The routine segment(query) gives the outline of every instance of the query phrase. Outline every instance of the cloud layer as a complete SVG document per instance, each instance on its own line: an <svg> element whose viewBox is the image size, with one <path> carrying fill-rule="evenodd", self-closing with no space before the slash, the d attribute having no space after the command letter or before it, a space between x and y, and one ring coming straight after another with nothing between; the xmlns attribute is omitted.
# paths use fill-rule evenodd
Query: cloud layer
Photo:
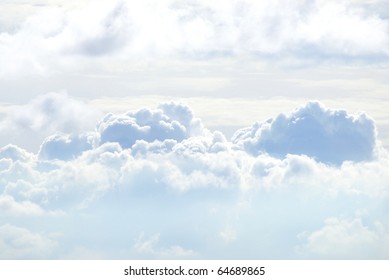
<svg viewBox="0 0 389 280"><path fill-rule="evenodd" d="M47 137L56 134L81 134L85 131L92 130L101 116L101 113L85 104L82 100L78 100L70 97L64 92L54 92L41 95L33 99L28 104L20 105L10 106L4 118L0 119L0 132L8 137L0 139L1 146L11 143L23 146L29 150L37 151L43 140Z"/></svg>
<svg viewBox="0 0 389 280"><path fill-rule="evenodd" d="M247 56L274 58L278 57L316 60L327 59L360 59L373 61L378 58L387 60L389 52L389 38L387 17L383 14L380 4L386 7L385 0L366 4L355 1L264 1L206 1L185 1L163 0L156 5L148 1L121 1L93 3L80 9L62 9L51 6L42 7L38 12L30 15L19 26L0 32L0 64L10 66L1 68L0 75L27 74L47 74L49 69L68 70L77 69L87 61L99 57L115 61L157 58L198 59L217 57Z"/></svg>
<svg viewBox="0 0 389 280"><path fill-rule="evenodd" d="M375 113L384 135L387 127L385 105L389 40L389 4L383 0L360 1L326 0L271 1L235 0L88 1L40 0L38 6L29 1L7 1L0 3L0 87L4 93L0 106L0 245L0 259L122 258L277 259L389 259L389 225L387 217L389 201L389 155L381 146L374 119L363 113L356 114L316 102L304 102L308 99L327 98L327 105L347 102L348 108L361 107ZM131 96L140 95L151 102L157 100L147 95L196 97L200 108L218 119L221 105L229 97L265 99L279 95L285 100L279 112L254 105L251 110L274 118L266 120L259 116L254 124L242 117L245 128L238 129L231 140L221 132L211 130L184 104L173 101L126 112L104 114L91 108L86 101L75 99L64 93L36 94L65 87L78 96L99 98L103 108L119 108L109 97L127 97L132 108L137 107ZM250 110L244 101L228 100L234 107L225 119L213 126L237 127L236 114ZM281 104L278 98L268 101L251 104ZM219 97L203 106L208 97ZM288 109L299 102L304 99L294 111ZM23 105L19 103L31 97L31 101Z"/></svg>
<svg viewBox="0 0 389 280"><path fill-rule="evenodd" d="M364 114L352 115L343 110L330 109L317 102L310 102L289 113L283 113L268 121L258 122L251 127L237 131L231 142L220 132L207 130L187 105L169 101L156 108L146 108L123 114L108 114L96 123L95 129L63 132L50 135L43 140L39 152L33 153L12 144L0 148L0 236L1 258L238 258L358 258L389 258L389 226L386 217L389 194L389 159L385 150L380 147L373 120ZM61 106L53 106L50 114L56 115ZM54 117L50 125L60 127Z"/></svg>

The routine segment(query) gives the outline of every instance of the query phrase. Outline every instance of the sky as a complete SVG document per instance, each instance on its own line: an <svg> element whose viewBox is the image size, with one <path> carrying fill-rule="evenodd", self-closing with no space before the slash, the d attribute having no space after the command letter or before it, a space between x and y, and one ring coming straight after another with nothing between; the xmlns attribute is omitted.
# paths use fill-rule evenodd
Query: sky
<svg viewBox="0 0 389 280"><path fill-rule="evenodd" d="M0 259L389 259L389 94L389 2L382 0L341 0L256 1L252 0L210 1L190 0L128 1L0 0Z"/></svg>

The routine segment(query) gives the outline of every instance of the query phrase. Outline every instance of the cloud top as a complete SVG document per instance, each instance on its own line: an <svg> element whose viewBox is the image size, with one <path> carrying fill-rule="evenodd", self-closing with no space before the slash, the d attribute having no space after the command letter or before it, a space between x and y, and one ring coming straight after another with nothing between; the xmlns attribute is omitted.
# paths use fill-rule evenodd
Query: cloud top
<svg viewBox="0 0 389 280"><path fill-rule="evenodd" d="M0 258L109 258L118 259L141 258L209 258L222 259L272 258L279 259L310 258L388 258L389 226L386 215L389 196L389 159L384 150L377 150L377 158L373 153L377 142L374 121L364 114L352 115L345 111L330 109L317 102L309 102L289 114L283 113L274 118L237 131L233 141L228 141L222 132L206 130L187 105L169 101L156 108L146 108L124 114L108 114L93 129L69 133L56 133L44 139L37 154L31 153L15 145L7 145L0 149Z"/></svg>
<svg viewBox="0 0 389 280"><path fill-rule="evenodd" d="M262 153L268 153L273 156L282 158L289 154L303 154L314 158L325 163L338 164L348 160L353 161L367 161L373 159L376 147L376 131L374 121L365 114L353 115L348 114L345 110L336 110L328 109L318 102L310 102L305 105L297 109L289 115L281 114L274 119L270 119L265 122L257 122L253 126L239 130L235 134L232 141L243 148L248 152L254 155Z"/></svg>
<svg viewBox="0 0 389 280"><path fill-rule="evenodd" d="M122 115L109 114L104 117L102 121L98 124L97 129L100 134L100 138L101 144L108 142L117 142L124 148L130 148L138 140L144 140L148 142L152 142L156 140L162 141L168 139L175 140L179 142L191 136L201 135L202 131L202 125L199 119L194 118L193 114L190 108L184 105L173 102L161 104L158 109L153 110L146 108L140 110L132 113L132 112Z"/></svg>

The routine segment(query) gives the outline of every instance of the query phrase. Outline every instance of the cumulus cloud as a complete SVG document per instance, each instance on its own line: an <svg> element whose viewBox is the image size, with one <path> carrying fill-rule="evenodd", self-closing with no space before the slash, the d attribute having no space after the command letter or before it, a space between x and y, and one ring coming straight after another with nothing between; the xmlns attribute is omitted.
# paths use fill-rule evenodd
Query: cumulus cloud
<svg viewBox="0 0 389 280"><path fill-rule="evenodd" d="M292 112L238 131L232 143L220 132L206 129L187 106L173 102L161 104L157 109L146 108L121 115L108 113L93 129L71 134L54 134L44 140L37 154L28 152L14 145L8 145L0 149L0 224L23 225L23 229L8 226L2 227L3 233L15 230L20 235L34 236L38 242L52 244L39 254L30 254L32 249L28 242L15 249L11 243L0 238L0 247L4 249L3 257L16 258L23 255L27 258L80 258L92 255L102 258L310 258L347 258L346 252L355 252L359 258L380 258L386 255L376 248L376 244L387 240L386 210L389 197L389 159L384 150L376 150L379 155L373 156L377 142L374 121L365 115L351 115L345 111L329 109L318 103L308 103ZM37 228L60 233L55 239L35 233ZM364 213L362 218L325 220L328 217L353 217L357 212Z"/></svg>
<svg viewBox="0 0 389 280"><path fill-rule="evenodd" d="M317 102L311 102L289 114L290 115L280 114L274 119L270 119L263 123L257 122L251 127L245 128L236 132L232 141L243 148L248 152L254 155L262 153L268 153L273 156L278 157L284 157L288 154L304 154L326 163L339 164L345 161L359 161L370 160L374 158L376 146L376 132L374 121L365 114L353 115L348 114L345 110L335 110L329 109Z"/></svg>
<svg viewBox="0 0 389 280"><path fill-rule="evenodd" d="M17 146L12 144L8 144L0 149L0 158L3 159L10 159L14 161L28 161L33 159L35 154L31 153L30 153L23 149Z"/></svg>
<svg viewBox="0 0 389 280"><path fill-rule="evenodd" d="M3 104L1 109L0 138L0 259L65 258L192 258L215 259L376 258L388 258L389 156L379 146L374 121L366 114L353 115L343 110L330 109L317 102L310 102L291 112L237 131L231 142L222 133L206 129L188 106L173 102L122 114L108 114L104 117L81 101L70 97L65 93L50 93L34 99L27 104L14 106ZM247 0L225 1L172 0L150 1L100 1L71 8L65 4L53 8L50 1L41 0L48 5L37 5L33 13L3 25L4 17L0 16L0 77L9 97L15 92L15 80L44 88L60 82L72 87L77 83L79 94L92 85L98 95L120 94L114 88L136 88L136 92L144 92L157 85L162 92L172 82L201 85L187 90L205 89L208 93L228 81L233 89L235 82L231 70L240 68L246 60L250 62L243 74L257 73L264 61L274 66L304 62L358 62L380 66L387 63L389 48L387 5L383 0L367 1L263 1ZM215 64L227 66L222 72L229 77L209 77ZM33 94L33 90L7 99L14 100ZM6 8L0 10L11 11L12 3L8 1ZM181 74L172 79L170 69ZM215 111L221 106L205 106ZM186 77L189 72L201 78ZM321 85L328 84L323 75Z"/></svg>
<svg viewBox="0 0 389 280"><path fill-rule="evenodd" d="M68 96L66 93L48 93L37 97L24 105L12 106L7 110L5 118L0 121L0 133L7 135L7 139L1 139L0 144L5 145L10 143L8 141L30 150L36 151L43 139L50 135L55 133L76 134L93 129L97 121L100 116L99 112L89 107L83 102Z"/></svg>
<svg viewBox="0 0 389 280"><path fill-rule="evenodd" d="M78 156L84 151L92 148L95 137L92 133L88 135L81 135L77 136L67 135L53 135L45 139L40 148L38 155L40 159L47 160L55 159L64 160L69 160Z"/></svg>
<svg viewBox="0 0 389 280"><path fill-rule="evenodd" d="M179 141L179 142L191 136L202 134L202 125L199 119L194 118L192 111L187 106L172 102L161 104L157 110L151 110L145 108L133 113L130 112L124 115L107 114L98 125L97 129L101 136L101 143L112 142L117 142L123 147L128 148L135 144L136 140L143 140L150 142L157 140L161 141L169 139Z"/></svg>

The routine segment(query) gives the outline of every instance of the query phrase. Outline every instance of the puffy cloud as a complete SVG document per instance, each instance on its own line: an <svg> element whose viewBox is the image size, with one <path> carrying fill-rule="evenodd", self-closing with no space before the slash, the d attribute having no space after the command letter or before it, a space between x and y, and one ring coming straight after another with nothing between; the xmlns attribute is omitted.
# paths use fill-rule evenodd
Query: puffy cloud
<svg viewBox="0 0 389 280"><path fill-rule="evenodd" d="M348 114L345 110L335 110L329 109L317 102L311 102L289 114L290 115L280 114L274 119L270 119L265 122L257 122L251 127L245 128L237 131L233 137L233 142L242 147L248 152L254 155L262 153L268 153L273 156L278 157L284 157L288 154L304 154L326 163L336 164L340 164L345 161L359 161L370 160L374 158L377 144L376 141L376 131L374 122L371 118L364 114L360 114L356 116Z"/></svg>
<svg viewBox="0 0 389 280"><path fill-rule="evenodd" d="M23 149L17 146L12 144L8 144L0 149L0 158L3 159L10 159L13 161L18 161L16 160L23 161L28 161L34 159L34 154L30 153Z"/></svg>
<svg viewBox="0 0 389 280"><path fill-rule="evenodd" d="M42 179L40 171L37 167L36 157L34 157L33 160L22 161L19 159L14 160L10 159L0 159L0 162L3 168L0 171L0 193L5 192L3 193L11 195L21 201L30 199L27 193L36 191L34 190L33 185L37 182Z"/></svg>
<svg viewBox="0 0 389 280"><path fill-rule="evenodd" d="M100 115L100 113L92 108L88 107L84 102L70 97L65 93L48 93L37 97L24 105L13 106L8 109L6 113L6 117L0 122L0 132L7 135L7 139L2 139L0 144L6 145L10 143L4 141L11 141L15 144L31 150L36 151L43 139L50 135L55 133L76 134L93 129Z"/></svg>
<svg viewBox="0 0 389 280"><path fill-rule="evenodd" d="M328 218L325 222L325 226L322 228L309 234L306 233L302 235L306 240L307 243L297 248L300 252L310 257L320 258L343 259L356 259L379 258L385 259L389 256L388 252L389 246L389 234L384 229L381 224L377 224L374 228L370 228L363 224L361 220L357 218L350 220L334 218Z"/></svg>
<svg viewBox="0 0 389 280"><path fill-rule="evenodd" d="M143 140L137 140L131 149L133 154L146 154L151 152L152 153L164 153L171 152L173 148L177 143L177 141L172 139L167 139L163 141L162 142L157 140L150 143Z"/></svg>
<svg viewBox="0 0 389 280"><path fill-rule="evenodd" d="M182 153L184 154L189 152L192 153L215 153L224 151L228 151L230 149L230 145L223 134L218 131L214 131L216 132L206 134L202 136L198 137L192 137L183 141L175 146L173 150L177 153Z"/></svg>
<svg viewBox="0 0 389 280"><path fill-rule="evenodd" d="M150 142L157 140L162 141L168 139L179 141L179 142L191 136L200 135L202 132L202 125L199 119L194 118L192 111L186 106L173 102L160 105L158 109L154 110L146 109L142 109L133 113L130 112L124 115L107 114L98 125L98 131L101 136L101 143L112 142L116 142L125 148L130 148L138 140L143 140Z"/></svg>
<svg viewBox="0 0 389 280"><path fill-rule="evenodd" d="M37 233L32 232L24 228L14 226L12 225L7 224L0 226L0 259L19 259L42 258L46 258L49 256L56 246L56 242L49 238Z"/></svg>
<svg viewBox="0 0 389 280"><path fill-rule="evenodd" d="M185 139L181 142L177 142L177 140L167 139L161 142L157 140L152 142L147 142L143 140L137 140L131 149L134 155L140 154L155 153L153 154L161 153L165 154L171 152L178 154L187 154L204 153L202 154L211 153L215 153L229 150L231 145L230 144L222 133L218 131L211 133L205 130L201 136L193 136L189 138Z"/></svg>
<svg viewBox="0 0 389 280"><path fill-rule="evenodd" d="M53 135L45 139L40 148L39 153L39 158L45 160L55 159L64 160L69 160L76 157L80 155L83 151L91 149L93 146L95 135L90 134L88 135L73 136L69 135Z"/></svg>
<svg viewBox="0 0 389 280"><path fill-rule="evenodd" d="M317 103L308 103L289 115L281 115L275 119L238 132L235 143L228 141L222 133L208 131L186 106L176 103L166 103L155 109L145 109L121 115L108 114L97 126L95 131L70 134L56 134L44 140L39 154L35 155L13 145L0 148L0 223L23 225L26 234L34 235L34 228L41 228L48 232L57 232L61 239L59 245L38 255L28 255L30 244L24 243L16 250L8 243L0 243L11 258L24 254L29 258L81 258L91 256L102 258L303 258L344 258L347 251L354 252L361 258L380 258L386 255L374 246L386 240L386 217L389 194L389 158L382 150L377 150L379 156L359 161L347 161L331 164L320 161L317 155L322 155L327 148L330 155L344 135L354 135L350 145L360 157L364 153L352 143L370 143L365 135L375 138L374 121L363 115L353 116L344 111L328 109ZM277 136L283 144L294 143L304 152L277 154L252 152L244 141L254 140L260 142ZM320 140L321 145L313 145L309 151L295 139L303 133ZM352 217L357 212L365 213L363 218L352 220L339 219L320 224L328 217ZM331 235L340 236L345 243L339 245ZM336 254L329 254L331 246L340 247ZM350 154L338 150L342 158ZM116 123L125 124L109 131ZM39 234L42 239L53 240ZM119 138L113 138L117 130ZM148 234L138 236L141 231ZM362 250L360 244L369 249Z"/></svg>

